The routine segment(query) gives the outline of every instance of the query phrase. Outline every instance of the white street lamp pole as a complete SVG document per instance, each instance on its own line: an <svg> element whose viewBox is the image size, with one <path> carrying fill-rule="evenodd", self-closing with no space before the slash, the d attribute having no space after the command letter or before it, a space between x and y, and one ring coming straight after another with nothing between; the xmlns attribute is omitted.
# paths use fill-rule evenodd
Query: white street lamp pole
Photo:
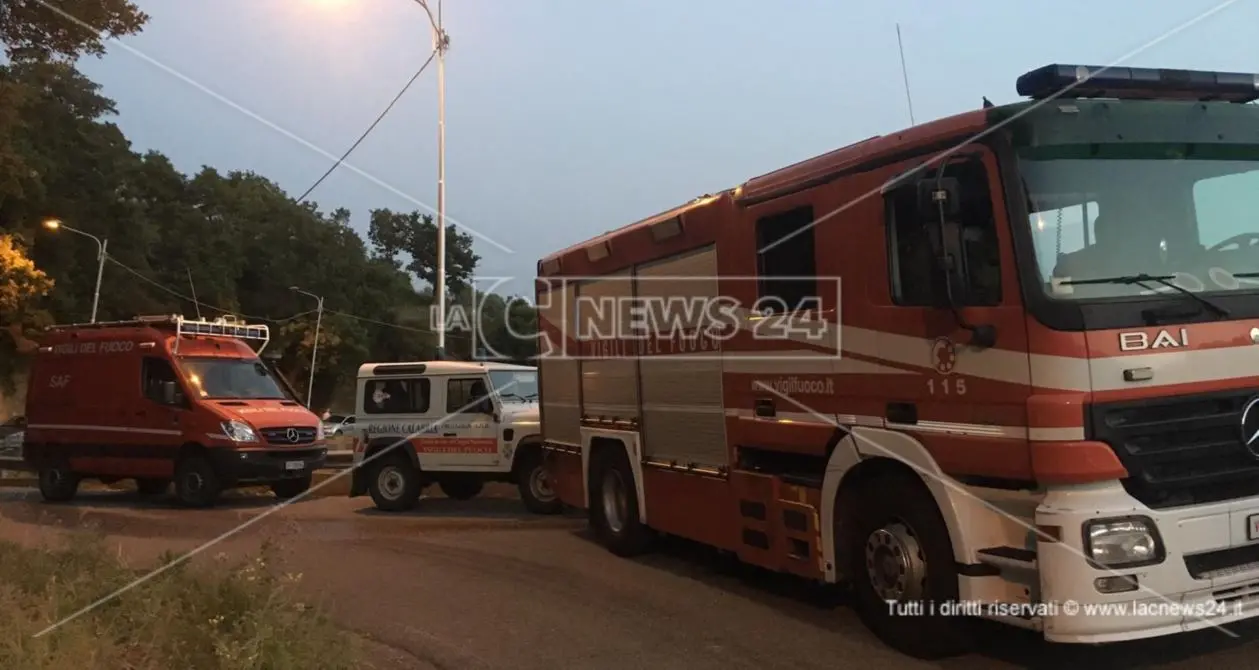
<svg viewBox="0 0 1259 670"><path fill-rule="evenodd" d="M90 320L91 324L96 322L104 266L107 258L107 240L75 228L66 225L58 219L49 219L44 222L44 227L50 230L65 230L91 239L96 242L98 249L97 259L98 264Z"/></svg>
<svg viewBox="0 0 1259 670"><path fill-rule="evenodd" d="M436 17L430 9L426 0L416 0L423 8L428 16L432 33L433 48L437 51L438 83L438 155L437 200L437 248L435 292L438 302L438 308L436 318L437 344L439 357L444 357L445 349L446 285L446 239L445 162L445 57L449 44L449 39L442 26L441 15L441 1L438 0Z"/></svg>
<svg viewBox="0 0 1259 670"><path fill-rule="evenodd" d="M323 297L303 290L296 286L293 286L289 288L296 292L316 299L317 303L317 317L314 334L308 383L307 402L307 407L312 410L313 384L316 368L318 345L318 339L320 331L324 299Z"/></svg>

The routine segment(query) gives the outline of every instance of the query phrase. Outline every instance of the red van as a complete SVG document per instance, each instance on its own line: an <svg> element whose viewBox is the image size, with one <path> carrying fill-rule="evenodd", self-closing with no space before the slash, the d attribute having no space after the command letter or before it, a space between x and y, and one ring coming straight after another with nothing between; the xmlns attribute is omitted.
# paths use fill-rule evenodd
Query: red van
<svg viewBox="0 0 1259 670"><path fill-rule="evenodd" d="M187 507L213 506L224 489L267 484L279 499L293 498L309 489L313 472L325 465L326 451L321 421L296 399L258 357L270 338L266 325L247 325L227 316L214 321L190 320L177 316L138 317L132 321L58 326L49 329L41 339L29 377L23 459L38 475L41 494L47 502L72 500L85 477L108 483L134 478L142 495L162 495L173 481L177 500Z"/></svg>

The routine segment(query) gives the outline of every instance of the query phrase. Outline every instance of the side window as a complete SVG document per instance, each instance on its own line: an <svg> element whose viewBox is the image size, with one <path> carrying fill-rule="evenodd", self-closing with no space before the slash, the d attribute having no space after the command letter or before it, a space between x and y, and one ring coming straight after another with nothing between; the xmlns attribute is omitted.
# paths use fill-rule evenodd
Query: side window
<svg viewBox="0 0 1259 670"><path fill-rule="evenodd" d="M999 304L1001 299L999 243L986 170L981 162L974 160L961 163L952 163L944 174L958 180L959 211L954 215L946 215L944 224L943 251L952 267L955 302L963 306L986 306ZM912 182L890 191L886 197L887 233L892 296L895 304L910 306L939 305L944 298L944 288L936 255L940 245L939 214L920 208L916 184Z"/></svg>
<svg viewBox="0 0 1259 670"><path fill-rule="evenodd" d="M456 378L448 380L447 391L447 403L446 412L451 413L480 413L479 401L489 396L489 390L485 381L480 378Z"/></svg>
<svg viewBox="0 0 1259 670"><path fill-rule="evenodd" d="M756 224L757 264L760 298L757 307L777 313L820 308L816 303L817 291L814 232L814 220L812 207L805 206L759 219Z"/></svg>
<svg viewBox="0 0 1259 670"><path fill-rule="evenodd" d="M412 379L374 379L367 381L364 387L363 409L366 414L423 414L428 411L430 403L430 380L426 378L414 378ZM346 421L347 425L354 422L351 419Z"/></svg>
<svg viewBox="0 0 1259 670"><path fill-rule="evenodd" d="M145 397L154 402L166 405L163 392L163 384L168 382L177 384L177 378L174 370L168 361L160 358L150 357L144 357L142 365L142 389Z"/></svg>

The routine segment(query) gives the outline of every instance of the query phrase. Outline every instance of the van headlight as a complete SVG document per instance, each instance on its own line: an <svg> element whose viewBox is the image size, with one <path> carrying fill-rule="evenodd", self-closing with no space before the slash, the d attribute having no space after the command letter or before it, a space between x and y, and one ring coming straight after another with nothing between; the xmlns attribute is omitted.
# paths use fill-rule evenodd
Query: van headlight
<svg viewBox="0 0 1259 670"><path fill-rule="evenodd" d="M1083 531L1084 551L1087 559L1097 567L1106 568L1122 568L1156 564L1164 561L1165 551L1156 527L1152 520L1146 517L1126 517L1094 520L1085 523Z"/></svg>
<svg viewBox="0 0 1259 670"><path fill-rule="evenodd" d="M257 435L252 427L245 423L240 421L233 420L224 422L221 425L225 435L234 442L258 442Z"/></svg>
<svg viewBox="0 0 1259 670"><path fill-rule="evenodd" d="M315 434L315 442L323 441L325 438L325 431L324 424L321 422L316 425Z"/></svg>

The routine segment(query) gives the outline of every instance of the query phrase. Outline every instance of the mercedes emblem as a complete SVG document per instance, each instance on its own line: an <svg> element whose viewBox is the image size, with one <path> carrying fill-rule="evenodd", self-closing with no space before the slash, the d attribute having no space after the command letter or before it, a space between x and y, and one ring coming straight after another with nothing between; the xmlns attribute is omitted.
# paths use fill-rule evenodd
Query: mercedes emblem
<svg viewBox="0 0 1259 670"><path fill-rule="evenodd" d="M285 434L287 438L290 443L297 443L299 440L299 431L295 428L288 428Z"/></svg>
<svg viewBox="0 0 1259 670"><path fill-rule="evenodd" d="M1240 435L1242 443L1252 456L1259 458L1259 411L1255 411L1259 404L1259 396L1255 396L1248 401L1241 414L1240 425Z"/></svg>

